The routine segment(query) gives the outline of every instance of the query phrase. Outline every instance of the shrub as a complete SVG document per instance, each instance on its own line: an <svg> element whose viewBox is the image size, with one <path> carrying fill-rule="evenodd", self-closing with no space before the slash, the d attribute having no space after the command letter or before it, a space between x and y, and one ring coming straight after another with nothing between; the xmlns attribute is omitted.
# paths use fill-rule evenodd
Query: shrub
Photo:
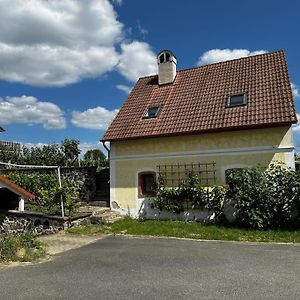
<svg viewBox="0 0 300 300"><path fill-rule="evenodd" d="M32 233L28 233L19 235L11 234L5 233L7 234L0 235L0 262L17 261L31 261L37 259L46 255L46 252L41 242L40 243Z"/></svg>
<svg viewBox="0 0 300 300"><path fill-rule="evenodd" d="M228 177L229 189L226 197L232 199L235 207L237 209L236 222L239 226L261 229L274 229L295 227L297 224L297 215L299 221L300 193L300 173L290 169L287 169L279 165L271 165L267 170L259 167L242 169L231 172Z"/></svg>
<svg viewBox="0 0 300 300"><path fill-rule="evenodd" d="M191 173L188 176L187 180L183 181L178 187L166 187L163 183L163 181L160 182L157 187L156 196L150 199L152 207L161 210L165 210L176 213L191 209L201 209L206 208L210 210L214 210L216 212L216 216L220 216L222 212L225 198L225 188L220 186L204 187L200 185L198 177Z"/></svg>
<svg viewBox="0 0 300 300"><path fill-rule="evenodd" d="M225 203L231 203L236 210L235 217L235 224L240 227L259 229L291 229L300 227L300 172L289 169L277 164L273 164L268 169L259 167L241 169L231 172L228 176L228 188L218 186L210 187L204 187L199 184L198 178L191 173L186 181L184 181L177 187L166 187L162 180L158 185L156 196L151 199L152 207L161 210L165 210L177 213L191 209L199 209L206 208L214 211L218 220L224 220L223 210Z"/></svg>

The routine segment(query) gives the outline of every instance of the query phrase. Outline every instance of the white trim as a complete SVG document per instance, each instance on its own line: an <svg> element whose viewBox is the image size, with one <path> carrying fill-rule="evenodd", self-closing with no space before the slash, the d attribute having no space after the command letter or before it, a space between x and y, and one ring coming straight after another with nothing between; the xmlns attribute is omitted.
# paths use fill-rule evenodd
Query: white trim
<svg viewBox="0 0 300 300"><path fill-rule="evenodd" d="M136 215L138 216L140 213L141 207L143 203L147 198L148 197L140 198L138 197L139 179L139 174L145 172L154 172L156 175L157 177L157 170L153 168L149 168L145 167L146 168L139 169L136 171L135 178L135 190L136 208Z"/></svg>
<svg viewBox="0 0 300 300"><path fill-rule="evenodd" d="M144 154L121 155L117 155L111 156L111 161L122 160L150 159L155 158L181 157L182 156L213 156L217 154L225 155L229 155L246 153L264 153L269 152L274 153L291 152L295 151L293 146L280 147L264 146L263 147L231 148L220 149L193 151L172 152L166 153Z"/></svg>
<svg viewBox="0 0 300 300"><path fill-rule="evenodd" d="M112 210L112 202L116 201L115 193L116 173L116 165L115 161L110 160L110 207Z"/></svg>
<svg viewBox="0 0 300 300"><path fill-rule="evenodd" d="M23 198L21 197L19 201L19 209L18 210L22 212L23 211L25 210L25 202Z"/></svg>
<svg viewBox="0 0 300 300"><path fill-rule="evenodd" d="M115 156L115 144L111 143L110 144L110 158Z"/></svg>
<svg viewBox="0 0 300 300"><path fill-rule="evenodd" d="M294 151L290 152L286 152L284 153L285 159L285 163L288 168L295 169L295 155Z"/></svg>

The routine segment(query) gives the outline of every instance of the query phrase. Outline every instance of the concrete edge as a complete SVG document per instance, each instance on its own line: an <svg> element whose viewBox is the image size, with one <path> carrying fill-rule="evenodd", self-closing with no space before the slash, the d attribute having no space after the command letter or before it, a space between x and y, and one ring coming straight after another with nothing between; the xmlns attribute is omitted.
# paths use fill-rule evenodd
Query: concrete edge
<svg viewBox="0 0 300 300"><path fill-rule="evenodd" d="M240 241L220 240L198 239L189 238L185 238L168 236L163 236L143 235L123 234L108 234L111 236L117 236L131 238L153 239L166 239L183 240L199 242L204 242L225 243L237 244L252 245L292 245L298 247L300 247L300 243L284 242L260 242L244 241Z"/></svg>

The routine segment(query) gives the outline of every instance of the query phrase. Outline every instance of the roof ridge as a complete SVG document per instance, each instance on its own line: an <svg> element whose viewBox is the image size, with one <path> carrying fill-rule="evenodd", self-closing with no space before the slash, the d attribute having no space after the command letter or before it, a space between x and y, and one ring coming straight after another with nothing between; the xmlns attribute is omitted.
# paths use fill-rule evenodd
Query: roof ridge
<svg viewBox="0 0 300 300"><path fill-rule="evenodd" d="M269 55L277 53L285 53L285 50L281 49L283 50L277 50L270 52L263 53L247 56L242 57L238 58L231 59L223 61L221 61L205 65L198 66L192 67L185 69L179 70L176 72L182 72L188 70L200 68L202 68L214 65L223 64L228 62L237 61L243 60L251 57L255 57L260 56Z"/></svg>
<svg viewBox="0 0 300 300"><path fill-rule="evenodd" d="M201 68L207 67L213 65L222 64L230 61L237 61L245 59L252 57L262 56L265 55L269 55L277 53L285 53L285 50L283 49L279 50L275 50L270 52L263 53L237 58L217 62L205 65L191 67L189 68L179 70L178 69L176 73L183 72L189 70ZM138 80L142 79L147 78L158 76L158 74L153 74L151 75L143 76L138 79Z"/></svg>

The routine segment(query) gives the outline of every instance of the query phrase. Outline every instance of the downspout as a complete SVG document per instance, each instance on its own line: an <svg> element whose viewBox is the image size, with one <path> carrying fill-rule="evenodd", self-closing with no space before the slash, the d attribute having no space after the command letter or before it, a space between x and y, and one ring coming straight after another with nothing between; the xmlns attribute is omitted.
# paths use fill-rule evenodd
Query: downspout
<svg viewBox="0 0 300 300"><path fill-rule="evenodd" d="M103 141L101 141L103 146L106 150L108 154L108 159L110 165L110 149L106 146L105 141L101 140Z"/></svg>

